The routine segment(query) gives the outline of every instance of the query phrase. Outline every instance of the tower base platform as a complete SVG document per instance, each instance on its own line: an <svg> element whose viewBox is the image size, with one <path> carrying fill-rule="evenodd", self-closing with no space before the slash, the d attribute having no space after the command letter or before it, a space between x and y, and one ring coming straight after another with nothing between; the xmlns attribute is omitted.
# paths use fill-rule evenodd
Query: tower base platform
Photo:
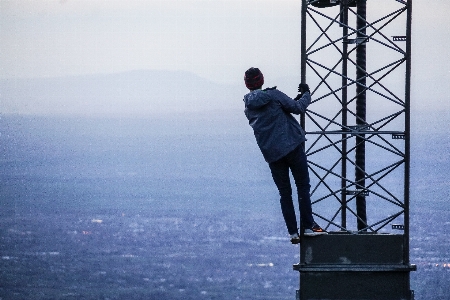
<svg viewBox="0 0 450 300"><path fill-rule="evenodd" d="M416 266L408 264L409 253L405 254L404 235L398 234L353 234L331 233L327 235L302 238L300 249L300 263L293 266L294 270L300 271L300 289L297 294L297 299L302 300L331 299L335 300L354 299L397 299L414 299L414 293L410 289L410 272L416 270Z"/></svg>

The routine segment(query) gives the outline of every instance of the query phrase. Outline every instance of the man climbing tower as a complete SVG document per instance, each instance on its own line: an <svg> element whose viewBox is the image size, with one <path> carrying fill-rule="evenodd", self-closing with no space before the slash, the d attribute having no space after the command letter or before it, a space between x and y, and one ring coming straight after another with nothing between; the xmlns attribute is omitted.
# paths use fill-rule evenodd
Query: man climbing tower
<svg viewBox="0 0 450 300"><path fill-rule="evenodd" d="M279 191L281 208L282 212L292 244L299 244L300 240L296 215L293 203L289 172L291 170L297 189L300 214L300 225L304 235L309 236L327 234L320 226L315 223L312 213L310 194L310 183L306 156L302 144L306 140L304 131L298 122L290 113L297 114L304 113L311 100L308 84L299 84L299 93L296 98L292 99L274 87L261 90L264 83L264 76L258 68L250 68L245 72L244 81L250 92L244 96L245 108L245 114L253 130L258 145L266 161L269 165L273 179Z"/></svg>

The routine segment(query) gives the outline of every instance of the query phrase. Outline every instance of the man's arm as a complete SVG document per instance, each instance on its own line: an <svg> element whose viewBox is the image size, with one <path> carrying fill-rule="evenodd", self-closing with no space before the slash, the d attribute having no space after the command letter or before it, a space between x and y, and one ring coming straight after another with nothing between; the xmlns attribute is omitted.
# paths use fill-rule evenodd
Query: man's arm
<svg viewBox="0 0 450 300"><path fill-rule="evenodd" d="M311 102L311 96L309 91L304 92L302 96L296 101L286 95L280 91L276 90L277 94L276 95L276 99L280 102L281 106L285 111L290 113L297 114L305 113L307 108Z"/></svg>

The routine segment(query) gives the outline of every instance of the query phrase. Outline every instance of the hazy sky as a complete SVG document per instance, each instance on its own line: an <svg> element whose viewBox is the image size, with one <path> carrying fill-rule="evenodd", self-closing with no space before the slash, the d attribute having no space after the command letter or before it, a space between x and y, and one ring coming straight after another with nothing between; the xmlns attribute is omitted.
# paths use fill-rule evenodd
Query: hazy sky
<svg viewBox="0 0 450 300"><path fill-rule="evenodd" d="M257 66L264 70L265 77L300 76L300 0L120 0L0 0L0 78L25 77L49 77L68 75L117 72L140 69L175 70L188 71L217 82L230 83L241 83L244 70L251 66ZM413 0L413 93L429 97L431 102L449 107L449 95L444 89L450 80L449 38L450 28L449 24L450 0Z"/></svg>
<svg viewBox="0 0 450 300"><path fill-rule="evenodd" d="M146 1L130 0L113 1L85 0L32 0L28 1L20 0L6 1L0 0L0 35L2 47L0 57L1 77L22 77L53 76L70 74L105 73L139 69L186 70L219 82L233 82L238 75L240 82L243 72L248 66L257 65L269 72L278 72L282 69L289 73L298 73L300 38L300 1L228 0L201 1L195 0L150 0Z"/></svg>

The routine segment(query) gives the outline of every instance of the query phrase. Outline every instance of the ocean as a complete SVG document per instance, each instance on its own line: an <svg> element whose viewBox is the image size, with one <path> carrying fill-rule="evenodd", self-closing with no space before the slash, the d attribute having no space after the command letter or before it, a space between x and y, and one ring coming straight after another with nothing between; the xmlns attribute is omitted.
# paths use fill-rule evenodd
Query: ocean
<svg viewBox="0 0 450 300"><path fill-rule="evenodd" d="M299 248L289 243L278 202L278 193L272 181L268 167L258 149L251 130L242 112L214 112L205 113L162 115L145 118L118 118L50 117L3 115L0 121L0 185L0 299L295 299L295 292L299 287L299 274L291 267L299 261ZM448 134L438 125L432 126L423 119L416 118L413 128L411 151L411 225L410 262L417 265L417 271L411 273L411 289L415 291L415 299L450 299L450 230L449 183L447 171L450 167Z"/></svg>

